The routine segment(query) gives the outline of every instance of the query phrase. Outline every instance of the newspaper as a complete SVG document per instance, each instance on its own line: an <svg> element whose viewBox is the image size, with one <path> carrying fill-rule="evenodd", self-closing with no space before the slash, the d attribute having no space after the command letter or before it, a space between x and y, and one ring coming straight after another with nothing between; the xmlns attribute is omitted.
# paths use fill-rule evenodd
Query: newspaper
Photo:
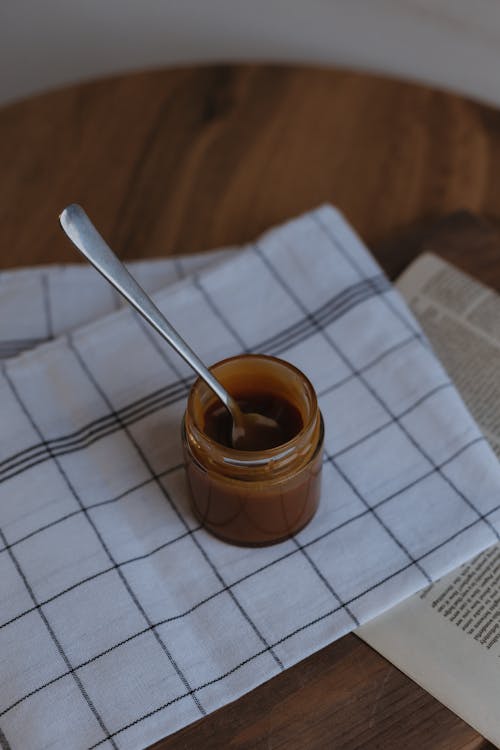
<svg viewBox="0 0 500 750"><path fill-rule="evenodd" d="M500 748L500 544L495 544L472 560L356 631L359 636L493 743ZM424 254L400 277L397 285L423 327L434 348L496 453L500 458L500 295L469 277L433 254Z"/></svg>

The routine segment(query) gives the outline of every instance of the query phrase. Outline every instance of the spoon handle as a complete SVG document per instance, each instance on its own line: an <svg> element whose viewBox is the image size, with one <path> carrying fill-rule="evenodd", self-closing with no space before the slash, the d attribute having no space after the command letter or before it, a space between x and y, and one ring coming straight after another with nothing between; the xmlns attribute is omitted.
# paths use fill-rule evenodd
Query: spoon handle
<svg viewBox="0 0 500 750"><path fill-rule="evenodd" d="M76 204L71 204L62 211L59 218L63 230L76 247L88 260L167 341L209 386L231 412L234 403L232 398L199 358L166 319L147 294L131 275L104 240L82 208Z"/></svg>

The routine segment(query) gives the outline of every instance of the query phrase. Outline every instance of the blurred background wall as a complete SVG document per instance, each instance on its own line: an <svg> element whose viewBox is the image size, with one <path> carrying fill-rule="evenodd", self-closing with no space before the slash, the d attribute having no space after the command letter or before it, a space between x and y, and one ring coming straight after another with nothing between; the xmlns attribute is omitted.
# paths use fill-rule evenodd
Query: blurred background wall
<svg viewBox="0 0 500 750"><path fill-rule="evenodd" d="M0 0L0 103L71 82L124 71L179 64L254 60L330 64L375 71L434 84L500 105L500 0Z"/></svg>

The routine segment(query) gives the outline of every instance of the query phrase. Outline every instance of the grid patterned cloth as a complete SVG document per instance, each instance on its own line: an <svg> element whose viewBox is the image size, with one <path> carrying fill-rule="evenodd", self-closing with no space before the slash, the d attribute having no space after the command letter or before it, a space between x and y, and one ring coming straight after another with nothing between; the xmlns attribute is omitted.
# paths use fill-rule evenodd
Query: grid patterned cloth
<svg viewBox="0 0 500 750"><path fill-rule="evenodd" d="M76 264L58 266L54 265L0 272L0 360L10 358L128 305L121 295L89 265ZM134 262L127 264L128 268L143 287L151 294L173 283L231 257L231 249L225 249L195 255L165 259Z"/></svg>
<svg viewBox="0 0 500 750"><path fill-rule="evenodd" d="M142 748L234 699L391 606L500 538L500 471L498 463L399 295L338 212L325 206L271 232L241 252L166 288L155 297L161 309L208 363L245 350L269 353L292 361L312 379L326 423L322 500L316 517L298 536L268 548L248 549L222 544L199 527L190 510L178 430L192 376L185 364L129 310L117 311L2 363L0 393L0 748ZM116 301L97 276L89 282L87 304L73 315L57 312L65 275L82 280L89 269L15 272L0 276L0 321L26 303L25 285L32 289L32 316L2 344L4 357L110 310ZM136 268L149 287L171 280L176 268L163 263Z"/></svg>

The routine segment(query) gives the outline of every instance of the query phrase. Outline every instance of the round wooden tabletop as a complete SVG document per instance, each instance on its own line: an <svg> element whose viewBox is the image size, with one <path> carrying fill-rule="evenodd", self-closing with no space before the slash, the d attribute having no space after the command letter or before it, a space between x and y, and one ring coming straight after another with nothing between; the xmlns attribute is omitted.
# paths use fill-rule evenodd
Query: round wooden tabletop
<svg viewBox="0 0 500 750"><path fill-rule="evenodd" d="M83 204L111 245L125 259L192 252L248 241L266 228L327 201L339 207L371 247L391 277L400 272L417 251L436 219L460 209L500 217L500 112L462 98L420 86L343 71L267 66L221 66L139 73L76 86L29 99L0 110L0 242L3 268L50 262L75 262L76 256L58 226L57 215L70 201ZM352 635L341 639L225 708L163 741L160 748L249 749L269 747L291 750L338 748L476 749L490 746L473 730ZM454 252L466 268L490 283L500 285L498 253L486 239L480 251L469 253L468 232L478 230L464 214L455 226Z"/></svg>

